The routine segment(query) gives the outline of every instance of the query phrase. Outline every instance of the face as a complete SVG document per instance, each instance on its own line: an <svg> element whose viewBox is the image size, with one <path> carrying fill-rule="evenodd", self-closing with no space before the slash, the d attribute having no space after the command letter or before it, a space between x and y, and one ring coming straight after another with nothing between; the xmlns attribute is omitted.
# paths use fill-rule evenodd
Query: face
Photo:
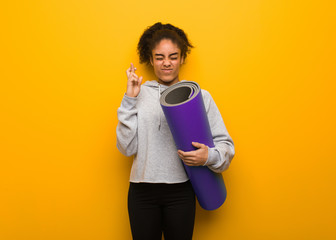
<svg viewBox="0 0 336 240"><path fill-rule="evenodd" d="M151 63L154 69L154 72L158 79L159 83L169 86L179 81L179 73L180 67L183 62L183 58L181 58L181 51L179 47L169 39L163 39L158 43L152 51L152 56Z"/></svg>

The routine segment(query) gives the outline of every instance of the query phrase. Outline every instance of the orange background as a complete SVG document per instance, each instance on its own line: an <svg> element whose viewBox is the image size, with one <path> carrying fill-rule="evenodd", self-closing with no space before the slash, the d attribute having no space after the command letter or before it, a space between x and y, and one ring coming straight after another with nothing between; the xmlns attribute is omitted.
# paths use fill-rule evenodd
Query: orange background
<svg viewBox="0 0 336 240"><path fill-rule="evenodd" d="M228 171L223 173L228 192L227 200L219 210L208 212L198 207L194 235L196 240L223 239L231 240L242 239L336 239L335 139L336 33L335 5L332 1L248 0L230 1L210 0L201 2L172 0L168 2L152 1L78 1L72 0L30 1L1 1L0 6L1 33L0 42L0 107L1 111L0 124L0 240L54 240L131 239L126 204L131 159L121 155L116 148L117 109L126 88L126 70L132 61L145 79L154 79L153 74L137 61L136 44L144 29L156 22L171 23L184 29L195 46L182 69L180 78L196 81L213 95L236 146L236 155Z"/></svg>

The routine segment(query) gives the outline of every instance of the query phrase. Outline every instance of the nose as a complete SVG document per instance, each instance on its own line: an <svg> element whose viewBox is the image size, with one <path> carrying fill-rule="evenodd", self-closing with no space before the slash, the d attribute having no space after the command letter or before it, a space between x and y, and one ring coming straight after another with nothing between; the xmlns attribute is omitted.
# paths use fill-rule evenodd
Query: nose
<svg viewBox="0 0 336 240"><path fill-rule="evenodd" d="M163 66L166 67L170 67L171 66L171 62L168 60L164 60L163 62Z"/></svg>

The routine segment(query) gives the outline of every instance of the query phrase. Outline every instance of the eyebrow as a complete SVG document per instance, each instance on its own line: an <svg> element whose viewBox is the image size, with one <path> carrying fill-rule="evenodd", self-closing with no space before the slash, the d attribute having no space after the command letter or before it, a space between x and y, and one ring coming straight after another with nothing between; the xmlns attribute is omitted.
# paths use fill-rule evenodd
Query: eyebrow
<svg viewBox="0 0 336 240"><path fill-rule="evenodd" d="M177 52L170 54L169 57L173 55L175 55L179 53ZM164 56L164 54L155 54L155 56Z"/></svg>

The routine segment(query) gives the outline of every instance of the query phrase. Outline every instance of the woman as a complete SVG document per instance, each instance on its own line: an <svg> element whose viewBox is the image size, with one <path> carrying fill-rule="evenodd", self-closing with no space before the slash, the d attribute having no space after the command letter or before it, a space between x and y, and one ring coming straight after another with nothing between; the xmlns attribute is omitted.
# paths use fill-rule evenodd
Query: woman
<svg viewBox="0 0 336 240"><path fill-rule="evenodd" d="M198 150L187 152L177 150L159 102L161 92L179 81L179 71L192 47L184 31L170 24L157 23L145 30L138 43L138 51L141 63L145 63L152 66L158 80L148 81L142 84L142 78L135 73L136 69L132 63L127 72L127 89L118 110L117 147L126 156L134 155L130 178L130 184L128 196L128 211L133 239L156 240L161 238L163 232L165 240L192 239L195 215L195 197L192 187L183 167L182 161L189 166L206 166L213 171L221 172L228 168L234 154L234 145L226 129L220 113L208 91L201 90L213 136L215 147L210 148L201 143L192 143Z"/></svg>

